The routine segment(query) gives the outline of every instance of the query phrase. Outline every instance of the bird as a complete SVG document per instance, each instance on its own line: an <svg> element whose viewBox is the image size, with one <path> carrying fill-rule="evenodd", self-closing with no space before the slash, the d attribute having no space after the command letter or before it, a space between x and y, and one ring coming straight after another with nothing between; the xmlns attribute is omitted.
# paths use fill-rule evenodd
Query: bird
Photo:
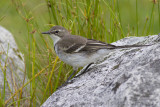
<svg viewBox="0 0 160 107"><path fill-rule="evenodd" d="M53 40L54 48L55 51L58 56L61 60L67 64L72 66L74 71L71 75L67 80L68 82L74 74L75 74L79 67L83 67L87 65L88 65L84 71L85 72L91 64L95 63L96 62L112 51L114 49L129 48L134 47L138 47L147 46L149 45L129 45L117 46L100 41L92 39L89 39L82 36L76 35L72 35L68 30L61 26L57 25L55 26L53 26L49 31L43 32L41 33L44 34L48 34L51 38Z"/></svg>

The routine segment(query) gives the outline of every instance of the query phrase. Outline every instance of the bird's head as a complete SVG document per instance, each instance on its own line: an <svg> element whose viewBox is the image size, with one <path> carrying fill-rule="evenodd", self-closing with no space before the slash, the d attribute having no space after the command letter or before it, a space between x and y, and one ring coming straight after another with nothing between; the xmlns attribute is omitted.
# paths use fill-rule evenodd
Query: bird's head
<svg viewBox="0 0 160 107"><path fill-rule="evenodd" d="M64 28L65 27L59 26L58 25L53 27L48 31L46 32L42 32L42 34L49 34L52 39L53 39L55 45L61 38L63 38L65 36L71 35L70 34L70 32Z"/></svg>
<svg viewBox="0 0 160 107"><path fill-rule="evenodd" d="M48 31L46 32L42 32L42 34L49 34L50 36L55 35L53 36L57 36L61 38L65 36L70 34L70 32L64 28L65 27L59 26L58 25L53 27Z"/></svg>

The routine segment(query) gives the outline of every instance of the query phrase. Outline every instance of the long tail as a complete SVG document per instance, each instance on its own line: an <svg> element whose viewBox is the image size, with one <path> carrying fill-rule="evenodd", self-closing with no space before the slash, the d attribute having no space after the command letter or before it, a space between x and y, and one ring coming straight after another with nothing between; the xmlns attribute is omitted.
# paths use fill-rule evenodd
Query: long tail
<svg viewBox="0 0 160 107"><path fill-rule="evenodd" d="M80 49L84 51L84 50L87 51L85 50L89 51L87 50L91 51L95 51L101 49L117 49L120 48L118 49L123 48L129 48L140 47L144 47L153 45L154 44L148 45L128 45L118 46L111 44L110 44L103 42L91 39L88 39L88 40L84 48Z"/></svg>
<svg viewBox="0 0 160 107"><path fill-rule="evenodd" d="M115 46L115 48L132 48L137 47L141 47L152 46L150 45L125 45L121 46Z"/></svg>

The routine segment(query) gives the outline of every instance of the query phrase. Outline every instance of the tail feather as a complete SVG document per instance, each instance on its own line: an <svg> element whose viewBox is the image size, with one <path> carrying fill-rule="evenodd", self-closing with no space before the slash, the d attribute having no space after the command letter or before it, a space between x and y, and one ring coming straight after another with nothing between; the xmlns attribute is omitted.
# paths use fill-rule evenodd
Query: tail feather
<svg viewBox="0 0 160 107"><path fill-rule="evenodd" d="M152 46L150 45L125 45L121 46L116 46L116 48L132 48L137 47L141 47Z"/></svg>

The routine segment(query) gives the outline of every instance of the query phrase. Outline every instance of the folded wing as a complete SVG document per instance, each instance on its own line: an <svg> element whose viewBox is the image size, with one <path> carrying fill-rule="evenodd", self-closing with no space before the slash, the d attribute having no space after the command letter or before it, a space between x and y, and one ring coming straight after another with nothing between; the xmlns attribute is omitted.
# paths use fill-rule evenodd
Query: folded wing
<svg viewBox="0 0 160 107"><path fill-rule="evenodd" d="M104 42L99 41L91 39L89 39L85 42L77 42L73 44L71 45L73 46L71 46L65 50L65 52L70 53L76 53L85 51L86 52L90 53L91 52L95 52L99 50L100 49L114 49L117 47L114 45L108 44ZM74 42L73 40L72 42Z"/></svg>

